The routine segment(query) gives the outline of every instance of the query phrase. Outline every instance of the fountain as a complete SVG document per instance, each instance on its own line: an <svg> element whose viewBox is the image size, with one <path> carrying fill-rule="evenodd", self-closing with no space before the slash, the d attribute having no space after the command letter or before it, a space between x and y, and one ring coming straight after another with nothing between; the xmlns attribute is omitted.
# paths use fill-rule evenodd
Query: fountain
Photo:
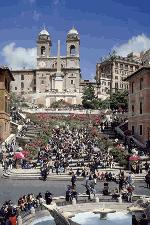
<svg viewBox="0 0 150 225"><path fill-rule="evenodd" d="M105 214L104 218L99 219L99 215L91 212L84 212L76 214L75 217L71 218L72 221L78 224L83 225L116 225L132 225L132 218L131 214L129 214L125 211L123 211L121 212L108 213L107 215L107 219ZM103 212L102 214L104 215Z"/></svg>
<svg viewBox="0 0 150 225"><path fill-rule="evenodd" d="M116 211L116 210L105 208L99 208L101 209L97 209L92 212L95 214L100 214L100 219L102 220L106 220L107 218L107 214L110 213L115 213Z"/></svg>
<svg viewBox="0 0 150 225"><path fill-rule="evenodd" d="M127 208L129 212L132 212L130 213L135 212L144 212L145 209L139 206L130 206L132 207Z"/></svg>
<svg viewBox="0 0 150 225"><path fill-rule="evenodd" d="M32 222L31 225L55 225L55 224L54 220L52 216L47 216L40 218Z"/></svg>

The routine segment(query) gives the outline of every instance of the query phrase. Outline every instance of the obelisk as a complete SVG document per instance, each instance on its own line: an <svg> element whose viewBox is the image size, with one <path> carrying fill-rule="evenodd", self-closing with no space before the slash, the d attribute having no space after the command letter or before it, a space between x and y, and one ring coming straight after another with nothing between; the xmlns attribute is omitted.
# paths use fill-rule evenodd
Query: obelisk
<svg viewBox="0 0 150 225"><path fill-rule="evenodd" d="M55 80L55 89L59 90L58 91L58 92L62 92L63 90L63 80L62 76L63 78L63 73L61 72L61 68L60 53L60 40L58 40L58 44L57 59L57 70Z"/></svg>

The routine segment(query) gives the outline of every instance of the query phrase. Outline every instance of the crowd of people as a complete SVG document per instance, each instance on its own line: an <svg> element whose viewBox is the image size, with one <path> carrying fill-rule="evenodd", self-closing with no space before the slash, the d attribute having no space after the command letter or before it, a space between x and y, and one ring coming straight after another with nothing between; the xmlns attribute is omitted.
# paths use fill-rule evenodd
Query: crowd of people
<svg viewBox="0 0 150 225"><path fill-rule="evenodd" d="M114 162L113 156L99 148L99 142L98 138L91 135L87 128L82 128L78 129L66 127L61 128L54 128L50 137L47 145L44 149L40 149L38 155L38 159L37 163L40 163L42 173L45 178L47 171L54 172L57 174L65 172L72 174L71 166L69 166L72 162L76 161L75 163L76 167L80 167L77 170L77 175L87 176L86 175L87 172L93 172L98 171L98 167L104 168L108 167L112 167Z"/></svg>
<svg viewBox="0 0 150 225"><path fill-rule="evenodd" d="M50 191L46 191L46 192L43 196L40 192L36 197L33 193L25 195L19 198L18 203L17 205L14 205L11 200L5 202L0 209L0 225L17 225L17 219L18 215L22 215L24 212L27 216L27 213L31 212L32 208L35 209L40 207L41 208L42 208L42 204L45 203L48 205L50 205L52 201L52 194Z"/></svg>

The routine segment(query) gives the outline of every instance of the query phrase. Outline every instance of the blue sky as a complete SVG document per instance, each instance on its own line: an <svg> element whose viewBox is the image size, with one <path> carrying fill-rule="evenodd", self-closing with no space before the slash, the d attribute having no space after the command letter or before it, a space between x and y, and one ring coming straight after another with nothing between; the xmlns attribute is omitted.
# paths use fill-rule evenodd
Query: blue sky
<svg viewBox="0 0 150 225"><path fill-rule="evenodd" d="M150 4L150 0L68 0L0 0L0 48L1 52L0 57L1 64L7 64L11 67L16 68L25 65L30 68L34 63L36 42L37 36L44 24L45 24L52 38L52 45L51 54L56 55L57 40L61 39L61 54L65 56L66 50L65 42L67 33L74 24L80 34L81 43L80 50L81 68L83 77L89 79L94 77L96 64L99 61L100 57L107 55L114 47L120 55L125 55L131 51L138 52L150 48L150 16L149 12Z"/></svg>

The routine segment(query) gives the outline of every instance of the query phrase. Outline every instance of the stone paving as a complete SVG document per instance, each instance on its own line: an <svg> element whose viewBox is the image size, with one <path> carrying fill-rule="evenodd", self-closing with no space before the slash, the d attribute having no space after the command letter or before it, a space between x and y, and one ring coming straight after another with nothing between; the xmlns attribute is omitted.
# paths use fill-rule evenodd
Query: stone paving
<svg viewBox="0 0 150 225"><path fill-rule="evenodd" d="M40 180L18 180L4 179L0 178L0 204L1 204L5 201L10 199L15 203L17 202L19 197L25 194L29 193L33 193L37 194L40 192L44 193L48 190L52 192L53 196L64 196L65 194L66 189L67 185L70 185L70 181L56 181L48 181L44 182ZM140 181L142 182L135 182L135 194L148 195L150 195L150 189L147 189L144 181ZM82 193L85 192L85 187L82 185L85 184L85 181L77 181L77 189L78 193ZM96 189L97 193L102 193L103 187L103 182L98 182L96 186ZM113 182L112 181L109 185L110 189L115 189L113 188L117 185ZM0 173L2 173L2 170L0 170Z"/></svg>

